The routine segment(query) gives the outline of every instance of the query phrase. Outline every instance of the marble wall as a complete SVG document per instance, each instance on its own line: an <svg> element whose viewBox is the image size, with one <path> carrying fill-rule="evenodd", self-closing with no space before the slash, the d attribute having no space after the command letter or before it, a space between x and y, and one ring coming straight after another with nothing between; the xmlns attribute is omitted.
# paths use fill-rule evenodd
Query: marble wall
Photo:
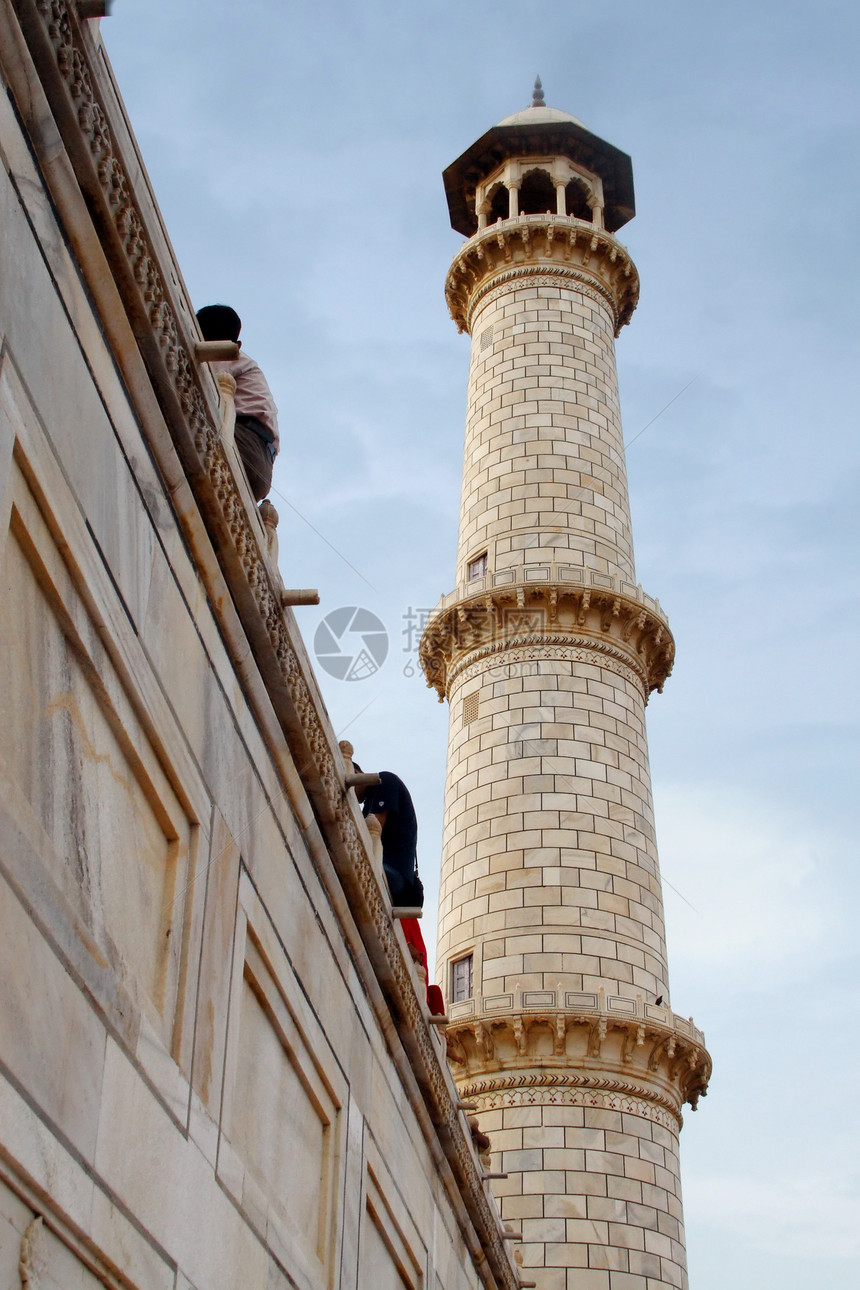
<svg viewBox="0 0 860 1290"><path fill-rule="evenodd" d="M0 723L0 1275L3 1286L203 1288L442 1287L515 1286L513 1264L495 1281L482 1250L484 1212L461 1178L481 1179L438 1032L414 1033L389 1011L366 948L369 934L341 896L322 820L277 720L270 693L220 578L227 578L168 433L163 392L150 379L117 283L110 275L54 118L63 88L46 77L47 36L76 44L77 75L91 78L129 167L153 245L175 286L177 311L190 309L98 43L66 6L0 2L0 644L3 719ZM290 615L283 621L324 746L337 747ZM435 1095L451 1115L442 1145L416 1074L414 1051L436 1071ZM229 501L264 545L265 533L238 474ZM372 848L357 807L342 789L342 817L363 848ZM412 967L400 929L388 920L387 949ZM204 407L218 415L218 390L203 370ZM423 1027L423 993L416 977L410 1006ZM443 1148L452 1141L465 1161L459 1178Z"/></svg>

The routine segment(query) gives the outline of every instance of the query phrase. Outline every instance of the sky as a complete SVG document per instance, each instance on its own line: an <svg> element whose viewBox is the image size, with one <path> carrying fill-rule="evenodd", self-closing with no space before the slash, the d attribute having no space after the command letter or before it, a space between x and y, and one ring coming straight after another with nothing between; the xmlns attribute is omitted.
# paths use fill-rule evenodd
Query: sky
<svg viewBox="0 0 860 1290"><path fill-rule="evenodd" d="M194 305L227 300L244 318L243 344L265 369L279 406L283 449L274 470L282 571L287 586L320 588L321 607L297 610L310 651L323 616L344 606L367 609L384 623L389 653L374 675L346 682L317 669L332 721L366 768L393 769L410 785L419 815L421 872L428 892L425 938L433 948L448 715L417 669L417 623L453 585L469 346L446 315L443 279L462 238L450 229L440 172L494 123L528 104L539 72L548 102L633 156L638 215L621 233L642 275L641 304L617 346L639 582L667 610L679 650L673 676L647 709L674 1007L704 1029L715 1066L710 1093L681 1135L691 1290L856 1289L860 1281L860 1111L851 1090L858 1078L858 677L858 300L860 7L847 2L565 3L548 6L521 0L316 0L116 0L104 38Z"/></svg>

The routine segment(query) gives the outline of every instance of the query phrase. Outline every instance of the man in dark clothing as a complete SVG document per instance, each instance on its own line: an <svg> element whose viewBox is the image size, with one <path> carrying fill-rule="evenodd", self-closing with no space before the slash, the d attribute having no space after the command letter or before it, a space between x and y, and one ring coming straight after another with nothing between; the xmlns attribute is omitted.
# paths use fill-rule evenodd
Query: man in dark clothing
<svg viewBox="0 0 860 1290"><path fill-rule="evenodd" d="M422 908L424 899L423 885L418 875L417 862L417 819L409 791L399 776L383 770L380 774L381 784L357 790L364 817L375 815L380 822L384 869L393 905ZM360 773L360 767L353 761L354 770Z"/></svg>

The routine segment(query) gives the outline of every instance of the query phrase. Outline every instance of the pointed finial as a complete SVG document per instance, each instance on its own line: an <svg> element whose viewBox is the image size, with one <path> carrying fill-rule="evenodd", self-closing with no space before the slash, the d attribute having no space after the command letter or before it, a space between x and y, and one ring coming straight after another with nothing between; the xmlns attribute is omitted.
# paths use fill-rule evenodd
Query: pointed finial
<svg viewBox="0 0 860 1290"><path fill-rule="evenodd" d="M535 79L533 95L532 107L540 108L545 106L545 97L541 81L539 74Z"/></svg>

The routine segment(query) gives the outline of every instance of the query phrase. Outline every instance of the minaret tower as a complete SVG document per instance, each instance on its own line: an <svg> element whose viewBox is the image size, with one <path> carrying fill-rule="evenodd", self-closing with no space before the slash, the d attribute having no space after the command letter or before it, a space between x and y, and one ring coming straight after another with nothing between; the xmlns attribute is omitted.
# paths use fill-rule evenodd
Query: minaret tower
<svg viewBox="0 0 860 1290"><path fill-rule="evenodd" d="M494 1183L506 1222L522 1232L522 1273L542 1290L645 1290L687 1286L678 1158L681 1106L704 1093L711 1067L701 1031L669 1008L662 898L653 822L644 711L650 692L660 690L673 665L674 641L661 606L636 584L613 341L637 305L638 273L615 232L634 215L631 160L565 113L546 107L538 80L533 105L492 128L445 171L452 226L467 237L448 272L446 295L453 319L472 338L456 587L433 612L421 644L427 681L450 703L450 722L438 957L449 1017L449 1051L462 1096L478 1106L481 1127L492 1138L493 1168L508 1175Z"/></svg>

